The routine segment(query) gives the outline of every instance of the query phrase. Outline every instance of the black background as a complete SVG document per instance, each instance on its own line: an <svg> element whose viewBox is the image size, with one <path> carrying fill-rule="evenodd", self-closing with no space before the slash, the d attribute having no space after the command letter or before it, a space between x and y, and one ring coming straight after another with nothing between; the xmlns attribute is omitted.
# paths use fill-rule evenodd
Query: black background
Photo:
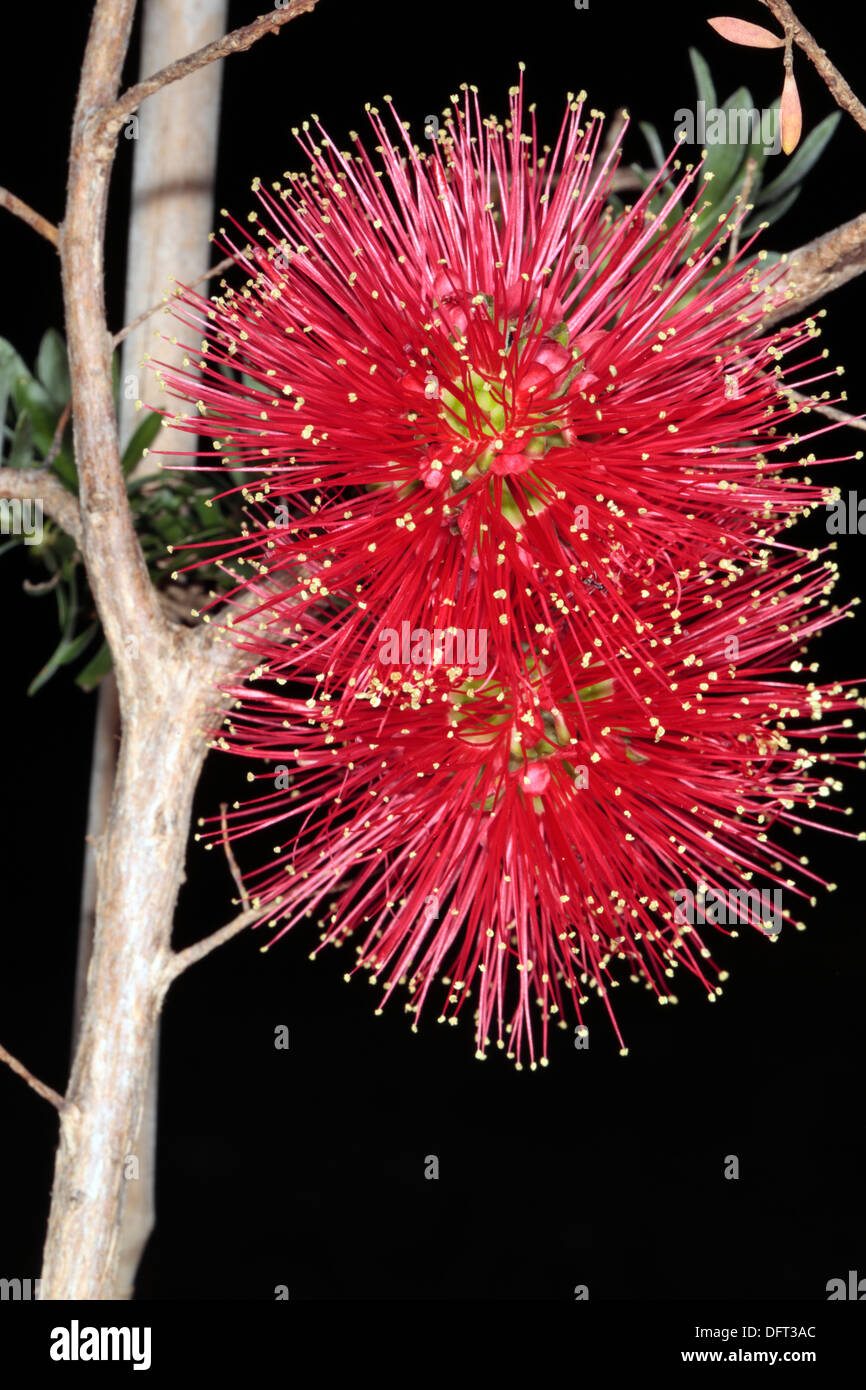
<svg viewBox="0 0 866 1390"><path fill-rule="evenodd" d="M575 1051L571 1030L554 1034L549 1069L518 1073L497 1053L477 1063L470 1021L441 1028L432 1008L414 1037L399 1004L377 1019L366 980L343 983L344 952L309 961L315 928L298 929L264 957L255 936L243 935L186 974L169 992L162 1033L157 1227L140 1273L139 1298L272 1300L276 1285L288 1285L292 1299L570 1300L578 1283L596 1300L825 1299L826 1280L866 1266L862 1215L863 919L857 842L813 833L795 843L839 889L806 912L809 928L772 944L748 932L715 952L732 979L713 1008L697 983L665 1011L625 983L616 1008L631 1053L624 1059L600 1015L589 1052ZM781 54L728 46L705 25L719 3L641 5L535 0L530 4L445 0L409 6L402 0L320 0L319 8L226 64L217 199L242 217L252 204L249 182L297 165L290 128L314 110L336 138L364 125L363 105L388 93L417 130L463 81L478 83L484 108L502 114L520 59L544 130L556 131L566 91L587 87L591 103L610 113L623 103L673 143L674 111L695 99L686 49L696 44L710 61L720 99L744 81L759 106L773 104L781 87ZM58 1090L65 1086L94 697L81 693L63 672L31 700L24 691L57 639L53 601L20 592L28 567L24 548L0 560L4 599L3 962L0 980L0 1041ZM4 106L0 181L55 221L62 217L67 140L90 5L18 6L4 15L6 56L31 74L26 88ZM5 1069L0 1069L2 1127L0 1276L37 1276L57 1132L54 1112ZM0 210L4 273L0 330L31 363L44 328L63 325L56 259L49 245ZM785 251L863 211L863 134L847 116L796 207L767 236L766 245ZM233 886L223 861L192 845L177 921L176 945L205 935L230 917ZM823 343L845 368L852 410L866 410L866 375L860 346L866 284L858 280L829 299ZM866 93L859 8L803 1L797 12L860 92ZM109 323L122 324L124 225L132 143L119 142L109 229ZM821 678L864 674L862 618L820 638ZM245 792L241 761L212 755L199 790L197 815ZM802 55L796 57L807 131L832 109L831 98ZM840 537L842 599L861 588L862 538ZM854 452L861 441L849 430L817 441L818 455ZM847 772L843 804L861 803L846 829L864 826L862 778ZM831 464L826 479L855 488L859 464ZM231 4L233 27L258 13L253 3ZM762 6L741 3L734 12L772 25ZM722 1177L727 1154L740 1156L740 1181ZM290 1027L290 1050L274 1051L274 1027ZM425 1155L440 1158L440 1180L424 1180ZM648 159L636 126L626 156ZM125 80L137 78L137 29Z"/></svg>

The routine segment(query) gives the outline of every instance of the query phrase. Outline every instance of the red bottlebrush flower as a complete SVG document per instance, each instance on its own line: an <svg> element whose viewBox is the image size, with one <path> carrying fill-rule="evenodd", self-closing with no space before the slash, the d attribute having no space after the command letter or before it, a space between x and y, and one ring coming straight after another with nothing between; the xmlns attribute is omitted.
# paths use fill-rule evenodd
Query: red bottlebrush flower
<svg viewBox="0 0 866 1390"><path fill-rule="evenodd" d="M676 918L677 894L707 883L712 890L753 895L754 881L784 889L782 916L789 921L798 878L822 881L767 835L773 824L804 824L802 808L813 806L838 784L820 774L829 733L849 738L850 721L825 718L861 703L855 690L804 685L791 678L790 647L843 615L822 609L833 567L799 555L777 570L720 575L708 610L705 579L691 580L676 603L636 598L637 611L654 634L660 656L640 672L634 697L602 662L572 655L572 669L553 663L516 694L491 678L431 665L373 672L341 703L312 688L307 698L240 686L223 747L278 763L277 787L230 815L234 835L265 829L278 838L272 863L248 879L263 921L281 932L315 914L323 945L357 941L358 961L391 994L407 987L407 1009L418 1014L437 975L447 987L440 1020L475 1006L477 1056L494 1041L516 1060L546 1061L548 1031L571 996L581 1029L588 995L596 991L613 1017L609 994L623 971L652 990L662 1003L675 1001L677 971L697 976L713 1000L723 979L694 923ZM858 754L842 752L836 762L863 767ZM761 928L756 908L742 922ZM256 780L273 783L273 767Z"/></svg>
<svg viewBox="0 0 866 1390"><path fill-rule="evenodd" d="M731 229L708 235L700 251L683 260L694 204L677 211L697 173L690 170L665 204L670 224L663 232L647 208L667 169L629 212L612 222L605 199L615 156L596 164L601 124L572 101L550 158L522 130L522 89L516 88L507 132L484 121L468 96L429 155L418 152L402 130L397 144L372 112L384 169L376 170L360 142L354 158L339 151L325 134L300 136L314 171L270 192L254 184L262 205L261 248L229 246L252 278L240 295L228 288L212 302L189 291L179 317L206 336L196 353L202 379L167 372L169 388L197 402L199 415L177 425L210 439L224 466L252 480L235 486L258 505L248 533L224 553L256 570L265 565L287 598L314 604L321 584L347 600L334 626L337 646L374 611L384 627L447 627L448 609L460 605L466 628L516 623L515 641L502 656L514 678L542 648L535 626L561 604L562 574L572 590L593 575L615 587L622 572L675 573L737 554L762 539L768 525L798 514L821 494L784 474L785 425L798 411L780 391L783 357L817 333L813 321L757 338L767 284L760 293L754 261L717 265L717 253ZM600 639L610 656L623 644L604 604L582 640ZM239 385L220 373L227 364L242 368L249 380ZM588 269L575 271L575 251L587 252Z"/></svg>
<svg viewBox="0 0 866 1390"><path fill-rule="evenodd" d="M514 89L508 129L483 120L469 95L426 156L401 131L396 144L372 112L384 169L377 170L359 141L354 157L340 152L323 132L300 136L313 171L270 193L255 185L264 210L260 248L230 245L251 280L208 301L187 291L178 315L205 338L195 353L202 378L167 372L170 388L198 404L199 417L179 424L210 440L248 502L249 527L218 551L237 581L234 639L247 648L254 681L232 689L238 705L217 745L277 764L276 789L232 814L233 834L282 826L273 864L249 876L263 919L281 930L317 913L324 943L356 939L360 962L392 993L403 983L417 1012L438 975L449 988L443 1016L457 1017L475 997L478 1054L494 1039L516 1059L546 1060L547 1030L570 994L579 1018L590 989L609 1001L619 961L667 1003L677 969L696 975L715 998L714 967L693 922L677 920L676 894L703 885L746 893L755 872L797 894L794 858L766 838L835 785L811 773L836 725L812 721L859 703L856 692L797 684L781 654L841 615L820 608L832 578L825 565L781 540L792 521L828 496L784 456L807 438L787 430L801 409L786 392L787 356L817 334L813 321L759 337L761 311L773 292L752 261L716 264L725 228L686 257L693 206L677 211L698 170L688 170L657 220L647 205L670 171L618 219L605 203L615 155L598 165L599 123L572 101L552 153L523 131L522 88Z"/></svg>

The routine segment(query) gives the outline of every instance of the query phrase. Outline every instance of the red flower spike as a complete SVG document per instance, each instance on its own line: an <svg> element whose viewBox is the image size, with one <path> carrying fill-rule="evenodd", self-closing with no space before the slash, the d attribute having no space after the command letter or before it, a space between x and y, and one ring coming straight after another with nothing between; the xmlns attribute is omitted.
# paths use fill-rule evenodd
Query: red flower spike
<svg viewBox="0 0 866 1390"><path fill-rule="evenodd" d="M820 880L767 834L774 822L806 823L799 811L829 794L833 779L818 775L830 734L854 739L832 715L862 704L856 692L796 683L789 671L792 633L803 639L845 615L820 608L833 577L832 566L797 555L777 571L717 575L714 607L706 609L706 577L689 582L677 601L634 600L665 662L641 673L635 698L607 675L604 663L589 664L576 701L564 668L538 673L533 689L508 695L494 680L420 668L400 669L399 678L360 677L341 715L323 697L294 698L269 690L235 688L243 709L229 718L227 744L235 753L293 764L291 784L230 815L234 836L286 825L272 865L249 876L263 920L282 932L317 911L324 945L360 938L358 966L372 971L389 997L405 983L413 1015L421 1010L437 975L446 983L445 1016L459 1017L475 991L477 1053L484 1056L493 1036L516 1059L545 1060L548 1029L571 994L580 1024L589 991L605 1000L621 969L643 980L663 1003L673 999L675 974L684 967L715 999L722 978L697 930L674 917L675 894L701 884L748 895L754 878L782 889L785 921L791 922L796 877ZM837 763L862 767L860 753L841 751ZM743 925L761 928L760 916L750 912ZM223 832L214 817L213 841Z"/></svg>
<svg viewBox="0 0 866 1390"><path fill-rule="evenodd" d="M599 169L600 126L572 102L549 158L523 129L522 87L516 88L508 128L484 120L468 94L430 154L371 114L382 170L357 140L354 156L338 150L322 130L299 137L313 169L275 193L261 189L260 248L228 242L249 283L208 300L188 290L180 310L202 378L166 371L171 388L197 410L179 425L214 445L199 457L243 473L248 526L214 550L237 581L232 639L247 652L251 679L230 690L238 703L216 745L272 765L258 777L266 793L229 817L235 839L268 828L275 861L247 878L257 906L278 934L317 913L323 945L351 940L387 997L405 986L415 1015L440 977L447 986L442 1018L474 1010L478 1055L495 1039L515 1060L546 1061L548 1031L571 999L580 1026L590 991L605 1001L623 968L667 1003L683 970L717 997L719 973L692 923L675 920L676 893L703 885L747 894L754 877L802 897L800 862L769 838L774 823L796 825L837 785L820 765L860 766L843 716L860 702L857 692L797 679L804 642L846 612L825 607L836 574L827 561L794 548L784 532L831 493L802 475L815 467L792 390L831 376L814 352L815 320L760 335L778 271L759 279L751 239L730 263L718 255L741 211L682 261L702 195L688 172L654 218L648 208L670 171L613 221L604 201L618 150ZM574 247L588 248L589 266L574 274ZM240 367L257 385L227 379L223 366Z"/></svg>

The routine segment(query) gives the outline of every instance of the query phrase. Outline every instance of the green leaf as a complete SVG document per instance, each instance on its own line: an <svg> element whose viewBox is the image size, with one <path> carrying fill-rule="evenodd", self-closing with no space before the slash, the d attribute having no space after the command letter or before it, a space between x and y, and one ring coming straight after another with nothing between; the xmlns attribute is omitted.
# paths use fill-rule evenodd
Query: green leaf
<svg viewBox="0 0 866 1390"><path fill-rule="evenodd" d="M54 405L62 411L69 399L71 388L66 346L63 337L56 329L48 329L41 340L36 361L36 373Z"/></svg>
<svg viewBox="0 0 866 1390"><path fill-rule="evenodd" d="M647 142L651 157L655 163L656 168L661 168L665 161L665 155L656 127L646 122L640 122L639 127Z"/></svg>
<svg viewBox="0 0 866 1390"><path fill-rule="evenodd" d="M745 236L756 230L763 222L771 224L781 219L797 199L802 190L800 185L769 206L762 206L754 212L742 229Z"/></svg>
<svg viewBox="0 0 866 1390"><path fill-rule="evenodd" d="M159 431L164 417L158 413L147 412L144 419L140 423L130 438L122 457L122 467L125 476L132 471L144 452L152 443Z"/></svg>
<svg viewBox="0 0 866 1390"><path fill-rule="evenodd" d="M75 682L80 688L89 691L95 688L99 683L111 670L113 665L112 654L107 642L103 642L96 654L76 678Z"/></svg>
<svg viewBox="0 0 866 1390"><path fill-rule="evenodd" d="M65 665L75 660L86 648L99 628L99 623L93 623L74 639L63 644L61 653L57 665Z"/></svg>
<svg viewBox="0 0 866 1390"><path fill-rule="evenodd" d="M33 434L33 439L37 448L43 456L50 450L59 413L53 404L45 388L36 379L19 377L13 384L12 390L16 407L19 413L25 410L29 413Z"/></svg>
<svg viewBox="0 0 866 1390"><path fill-rule="evenodd" d="M689 48L689 56L694 77L698 99L705 101L707 110L716 107L716 91L709 67L706 61L698 50L694 48Z"/></svg>
<svg viewBox="0 0 866 1390"><path fill-rule="evenodd" d="M0 338L0 431L0 460L2 460L4 439L13 437L13 431L6 424L9 398L15 381L20 377L29 378L28 369L18 353L7 340Z"/></svg>
<svg viewBox="0 0 866 1390"><path fill-rule="evenodd" d="M646 189L652 181L654 176L653 171L644 168L635 162L630 165L630 171L637 177L641 184L642 189Z"/></svg>
<svg viewBox="0 0 866 1390"><path fill-rule="evenodd" d="M29 414L26 409L19 414L16 424L9 454L6 463L8 467L22 469L32 467L34 459L33 433Z"/></svg>
<svg viewBox="0 0 866 1390"><path fill-rule="evenodd" d="M6 425L7 409L8 405L9 393L7 384L0 373L0 463L2 463L5 441L7 437L11 439L13 436L13 430Z"/></svg>
<svg viewBox="0 0 866 1390"><path fill-rule="evenodd" d="M762 172L767 156L766 149L759 135L757 140L745 147L744 159L733 181L729 186L724 198L724 208L730 207L737 197L744 193L748 181L749 183L748 202L756 207L762 196L761 190ZM754 160L755 165L750 182L747 165L750 158Z"/></svg>
<svg viewBox="0 0 866 1390"><path fill-rule="evenodd" d="M64 643L61 641L51 658L41 669L30 683L26 692L28 696L34 695L49 681L59 667L60 662L58 654L62 652Z"/></svg>
<svg viewBox="0 0 866 1390"><path fill-rule="evenodd" d="M64 661L66 651L76 641L73 637L77 613L77 602L74 590L74 583L70 585L68 591L65 584L61 581L56 590L59 617L62 630L61 640L50 658L33 679L27 689L27 695L31 696L44 686Z"/></svg>
<svg viewBox="0 0 866 1390"><path fill-rule="evenodd" d="M649 185L665 162L666 156L657 131L655 127L647 123L641 122L640 128L646 139L654 165L653 169L647 170L637 164L631 164L631 170L638 178L644 191ZM669 177L664 184L659 186L658 195L663 199L669 196L674 190L674 183Z"/></svg>
<svg viewBox="0 0 866 1390"><path fill-rule="evenodd" d="M762 193L762 202L769 202L780 198L804 178L818 160L829 142L841 118L841 112L834 112L819 123L802 142L799 148L790 159L781 174L765 187Z"/></svg>
<svg viewBox="0 0 866 1390"><path fill-rule="evenodd" d="M705 190L715 207L725 202L727 193L735 179L745 158L749 142L727 142L716 144L704 143L709 153L702 169L714 175L709 188ZM749 109L752 105L751 93L743 87L731 94L720 109L723 114L725 131L729 129L728 114L732 109Z"/></svg>
<svg viewBox="0 0 866 1390"><path fill-rule="evenodd" d="M76 466L71 452L64 446L58 452L52 462L51 467L69 491L77 496L78 490L78 479Z"/></svg>
<svg viewBox="0 0 866 1390"><path fill-rule="evenodd" d="M0 380L6 382L7 390L11 389L17 379L21 377L30 378L31 374L23 360L14 348L7 340L0 338Z"/></svg>
<svg viewBox="0 0 866 1390"><path fill-rule="evenodd" d="M216 507L207 505L206 499L202 497L194 497L193 504L195 514L201 527L208 532L220 530L217 524L219 513Z"/></svg>
<svg viewBox="0 0 866 1390"><path fill-rule="evenodd" d="M69 571L68 567L64 567L61 581L56 588L56 593L59 623L64 634L63 641L71 640L77 613L77 598L74 581Z"/></svg>

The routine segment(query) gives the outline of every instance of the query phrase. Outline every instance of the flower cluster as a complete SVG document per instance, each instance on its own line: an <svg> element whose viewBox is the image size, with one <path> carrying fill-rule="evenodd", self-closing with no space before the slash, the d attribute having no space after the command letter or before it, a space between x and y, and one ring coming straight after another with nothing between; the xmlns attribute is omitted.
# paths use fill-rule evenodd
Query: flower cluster
<svg viewBox="0 0 866 1390"><path fill-rule="evenodd" d="M259 795L228 817L233 838L268 829L274 855L247 883L274 937L314 915L323 945L353 943L357 964L417 1016L435 984L445 988L439 1018L473 1014L478 1057L494 1042L517 1062L546 1063L550 1025L585 1029L593 992L615 1022L609 996L624 972L668 1004L684 971L716 999L723 976L699 932L674 914L675 894L697 883L724 891L759 881L786 889L785 921L815 875L771 835L839 788L828 765L859 765L845 713L860 702L857 691L802 679L804 642L848 610L829 606L836 568L824 555L794 546L785 531L832 494L806 477L793 387L806 384L815 320L761 334L762 313L780 297L750 240L737 250L737 210L694 249L702 170L670 161L633 206L615 214L608 195L620 148L602 149L602 117L572 96L553 148L542 146L519 84L506 123L482 118L474 89L465 89L424 151L370 108L378 164L355 134L354 152L339 150L315 119L296 132L310 167L257 192L256 246L223 227L220 234L247 280L208 299L185 290L176 312L190 333L188 371L164 370L169 389L198 408L172 422L198 436L247 505L243 532L217 547L232 584L227 630L249 660L216 746L263 761ZM484 661L471 665L464 634L484 634ZM667 187L660 216L649 205Z"/></svg>

